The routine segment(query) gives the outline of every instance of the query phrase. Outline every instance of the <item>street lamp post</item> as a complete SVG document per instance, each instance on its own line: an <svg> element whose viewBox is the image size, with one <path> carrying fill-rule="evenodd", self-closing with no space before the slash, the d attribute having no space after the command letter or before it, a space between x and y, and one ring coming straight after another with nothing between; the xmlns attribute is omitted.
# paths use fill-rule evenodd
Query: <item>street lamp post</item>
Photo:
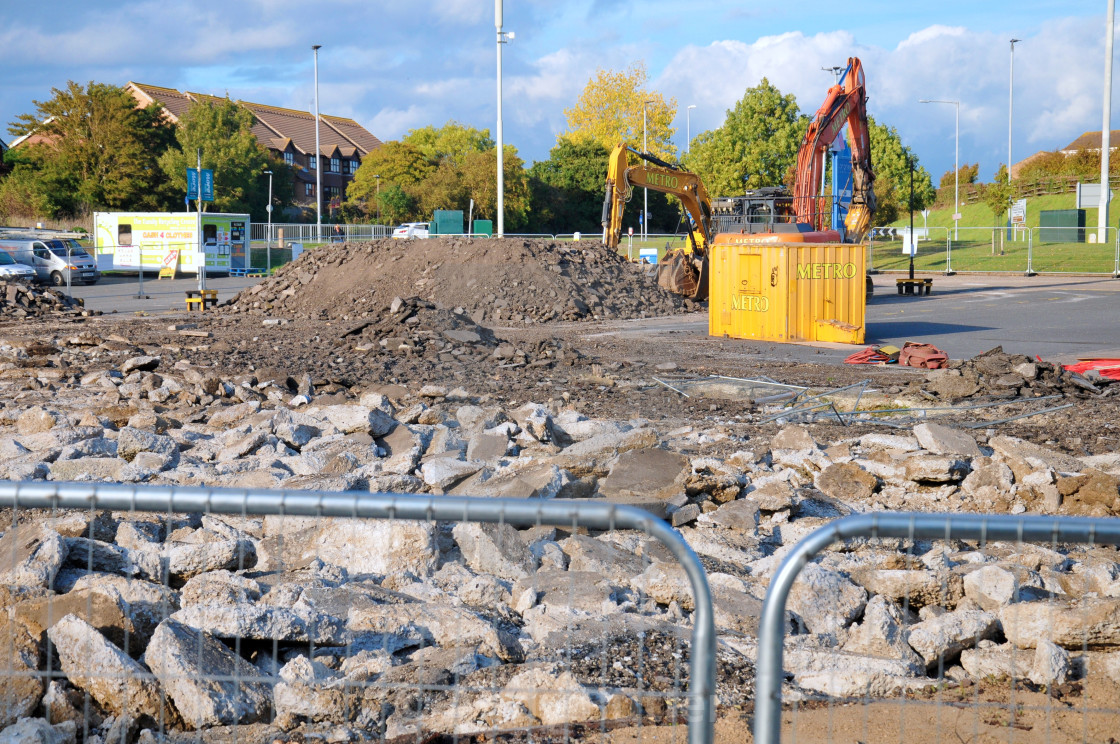
<svg viewBox="0 0 1120 744"><path fill-rule="evenodd" d="M316 229L317 242L322 242L321 223L321 174L323 163L321 162L320 141L318 87L318 51L322 45L313 45L314 61L314 91L315 113L315 149L316 179Z"/></svg>
<svg viewBox="0 0 1120 744"><path fill-rule="evenodd" d="M273 209L272 200L272 178L273 172L266 169L263 173L268 176L268 201L266 207L268 228L266 247L266 275L270 273L271 267L271 239L272 235L271 228L271 217Z"/></svg>
<svg viewBox="0 0 1120 744"><path fill-rule="evenodd" d="M503 0L495 0L495 23L497 34L497 181L496 211L497 215L497 237L504 237L504 157L503 134L502 91L502 45L515 38L514 32L503 32Z"/></svg>
<svg viewBox="0 0 1120 744"><path fill-rule="evenodd" d="M698 106L694 105L688 105L686 111L686 155L689 151L690 147L690 111Z"/></svg>
<svg viewBox="0 0 1120 744"><path fill-rule="evenodd" d="M1014 52L1015 44L1022 40L1012 38L1010 41L1010 70L1009 93L1009 124L1008 147L1007 177L1009 188L1011 181L1012 153L1012 130L1014 67ZM1008 210L1008 223L1010 226L1011 215L1009 203Z"/></svg>
<svg viewBox="0 0 1120 744"><path fill-rule="evenodd" d="M954 232L953 240L958 240L959 221L957 217L960 205L959 198L959 108L960 104L959 100L948 100L920 99L920 103L937 103L953 105L955 108L955 147L954 170L954 206L953 210Z"/></svg>
<svg viewBox="0 0 1120 744"><path fill-rule="evenodd" d="M643 211L641 223L642 233L642 240L648 239L648 221L649 217L648 206L648 188L643 188ZM643 152L648 154L647 133L647 106L654 101L648 99L643 101Z"/></svg>
<svg viewBox="0 0 1120 744"><path fill-rule="evenodd" d="M1098 212L1098 226L1097 243L1104 243L1107 237L1110 197L1109 161L1110 157L1112 69L1113 63L1113 47L1115 0L1109 0L1107 13L1106 32L1104 86L1102 102L1103 114L1101 153L1101 191Z"/></svg>

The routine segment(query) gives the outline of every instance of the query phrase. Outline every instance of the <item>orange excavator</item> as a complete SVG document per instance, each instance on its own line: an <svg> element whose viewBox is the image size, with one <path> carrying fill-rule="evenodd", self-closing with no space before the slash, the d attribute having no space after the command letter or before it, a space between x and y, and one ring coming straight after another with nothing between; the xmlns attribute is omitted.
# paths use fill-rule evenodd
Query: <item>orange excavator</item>
<svg viewBox="0 0 1120 744"><path fill-rule="evenodd" d="M703 184L696 174L620 143L612 151L609 161L602 218L604 244L611 250L616 250L620 240L624 207L631 196L635 185L678 196L691 219L688 228L688 239L685 247L668 251L658 264L658 284L670 291L700 301L708 297L708 254L712 236L711 201ZM628 164L631 152L645 163L635 165Z"/></svg>
<svg viewBox="0 0 1120 744"><path fill-rule="evenodd" d="M658 267L658 283L664 288L700 301L708 297L707 264L711 246L733 238L737 244L798 242L819 243L838 242L859 243L866 237L876 208L866 108L867 94L861 60L852 56L840 81L829 89L824 102L812 120L798 152L796 177L791 194L780 188L756 189L743 196L710 199L698 176L620 144L611 154L603 212L604 242L608 248L617 249L620 236L622 211L634 184L678 195L692 219L686 246L666 252ZM852 198L844 224L844 234L824 224L830 219L832 199L819 194L828 150L846 123L849 127L849 137L852 154ZM628 151L660 167L627 166Z"/></svg>

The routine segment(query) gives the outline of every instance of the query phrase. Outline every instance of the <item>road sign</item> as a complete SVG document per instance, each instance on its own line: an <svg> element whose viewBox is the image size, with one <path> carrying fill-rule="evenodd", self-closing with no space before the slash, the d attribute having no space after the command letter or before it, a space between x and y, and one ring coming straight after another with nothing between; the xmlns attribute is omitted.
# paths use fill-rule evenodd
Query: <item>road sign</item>
<svg viewBox="0 0 1120 744"><path fill-rule="evenodd" d="M212 202L214 199L214 178L212 169L203 169L200 171L197 169L188 168L186 172L187 176L187 199L199 199L199 175L201 171L201 201L207 201Z"/></svg>
<svg viewBox="0 0 1120 744"><path fill-rule="evenodd" d="M951 217L951 219L958 221L962 219L962 214L958 212L959 213L954 213Z"/></svg>
<svg viewBox="0 0 1120 744"><path fill-rule="evenodd" d="M631 228L628 228L628 235L631 236L633 235L633 227L629 227Z"/></svg>
<svg viewBox="0 0 1120 744"><path fill-rule="evenodd" d="M1014 225L1025 225L1026 219L1026 199L1020 199L1020 200L1013 202L1011 206L1011 223Z"/></svg>
<svg viewBox="0 0 1120 744"><path fill-rule="evenodd" d="M1078 183L1076 189L1076 209L1095 208L1099 208L1100 204L1101 188L1100 183ZM1114 198L1115 193L1110 190L1109 195L1110 202Z"/></svg>

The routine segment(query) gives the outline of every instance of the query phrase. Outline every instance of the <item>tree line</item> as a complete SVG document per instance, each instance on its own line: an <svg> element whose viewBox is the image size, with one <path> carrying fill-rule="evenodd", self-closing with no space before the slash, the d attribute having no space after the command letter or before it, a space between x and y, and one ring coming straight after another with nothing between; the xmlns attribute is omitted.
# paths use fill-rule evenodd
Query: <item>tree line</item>
<svg viewBox="0 0 1120 744"><path fill-rule="evenodd" d="M7 151L0 183L0 219L27 218L70 218L98 210L121 211L169 211L184 208L187 168L197 167L197 150L202 149L202 167L215 170L215 199L209 210L251 214L254 220L266 220L268 181L265 170L273 171L273 205L280 210L292 203L294 192L290 167L270 153L252 133L253 115L227 98L194 103L176 123L169 121L157 103L140 109L125 88L94 82L83 85L70 81L64 89L53 88L50 100L34 102L36 113L20 115L7 129L14 137L29 136L27 144Z"/></svg>
<svg viewBox="0 0 1120 744"><path fill-rule="evenodd" d="M65 216L95 210L181 210L187 167L194 167L196 149L203 149L203 167L215 169L215 210L250 213L255 221L265 219L267 180L262 171L273 170L273 206L279 210L293 201L291 167L272 155L252 134L253 114L225 98L196 103L173 125L156 104L140 109L124 88L92 82L85 86L71 82L9 126L12 135L32 134L35 144L9 151L0 183L0 215ZM507 232L598 232L609 150L621 141L640 149L644 133L647 152L699 174L712 196L738 196L744 189L792 184L797 152L809 122L792 95L782 93L766 79L747 89L718 128L696 135L683 158L673 143L678 105L651 88L644 64L618 71L598 70L565 116L565 125L547 159L526 166L513 145L504 146L504 207ZM435 209L472 209L476 218L495 219L497 151L489 131L452 121L416 129L366 155L350 186L340 215L345 221L395 223L428 220ZM889 223L908 207L910 162L915 161L915 209L932 204L936 193L929 175L892 127L869 121L878 210L876 224ZM650 191L650 232L682 231L684 217L675 199ZM624 226L639 228L637 204L624 216Z"/></svg>

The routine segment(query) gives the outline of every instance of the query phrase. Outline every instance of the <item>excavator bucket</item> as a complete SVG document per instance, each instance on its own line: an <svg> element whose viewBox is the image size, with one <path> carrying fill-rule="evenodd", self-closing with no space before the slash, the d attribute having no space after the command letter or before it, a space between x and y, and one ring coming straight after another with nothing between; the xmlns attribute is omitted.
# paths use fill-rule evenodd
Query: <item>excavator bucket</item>
<svg viewBox="0 0 1120 744"><path fill-rule="evenodd" d="M669 291L697 301L702 301L708 298L708 263L706 258L687 253L682 249L668 250L659 263L657 275L659 286Z"/></svg>

